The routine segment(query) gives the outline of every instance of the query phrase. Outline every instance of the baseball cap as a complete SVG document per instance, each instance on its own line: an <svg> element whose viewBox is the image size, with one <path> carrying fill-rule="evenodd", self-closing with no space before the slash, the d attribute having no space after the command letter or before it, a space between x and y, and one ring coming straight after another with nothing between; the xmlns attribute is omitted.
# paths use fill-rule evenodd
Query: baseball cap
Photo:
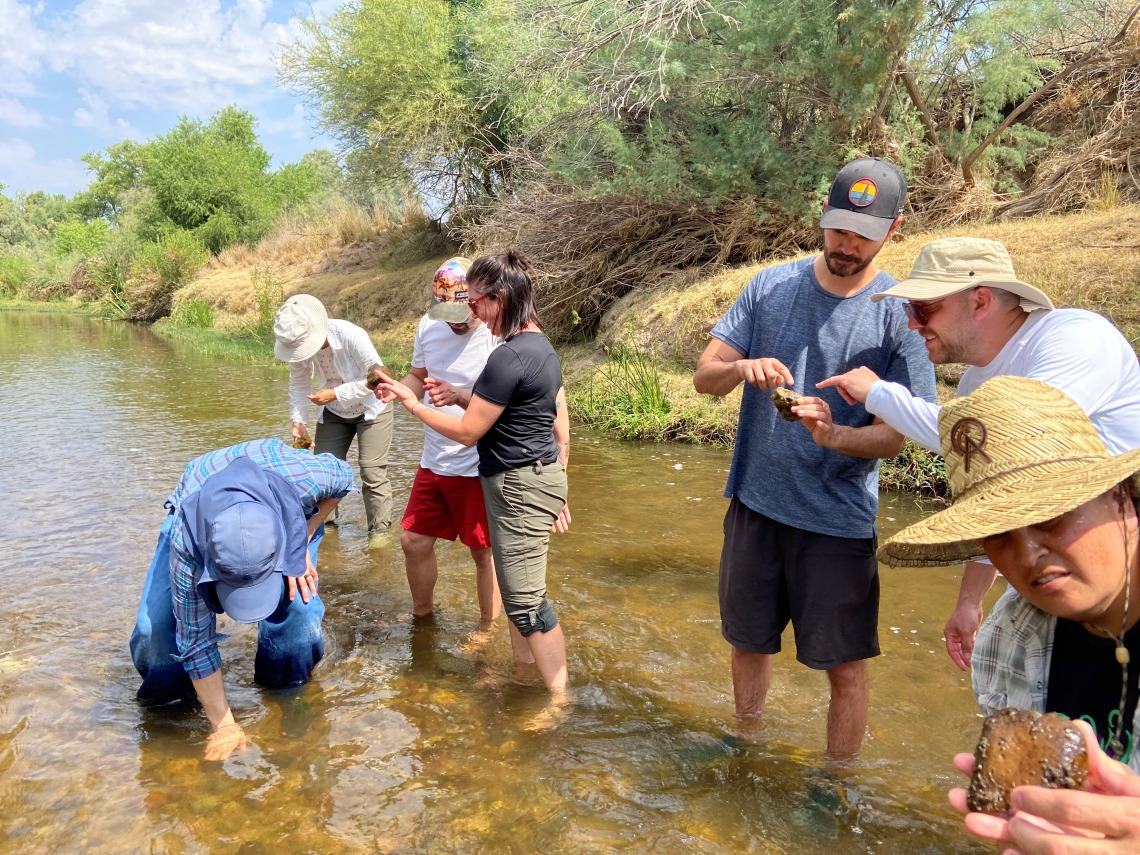
<svg viewBox="0 0 1140 855"><path fill-rule="evenodd" d="M430 319L460 324L468 320L472 312L467 302L467 288L466 273L472 263L465 257L453 257L440 266L433 279L433 292L427 315Z"/></svg>
<svg viewBox="0 0 1140 855"><path fill-rule="evenodd" d="M820 221L820 228L850 231L870 240L882 240L887 234L894 220L902 214L907 190L906 178L895 165L879 158L860 158L842 167L831 186L826 208Z"/></svg>
<svg viewBox="0 0 1140 855"><path fill-rule="evenodd" d="M217 613L224 612L238 622L259 622L276 611L282 597L286 538L282 521L268 506L250 499L231 505L207 523L207 539L203 572L197 584L198 590L209 607Z"/></svg>

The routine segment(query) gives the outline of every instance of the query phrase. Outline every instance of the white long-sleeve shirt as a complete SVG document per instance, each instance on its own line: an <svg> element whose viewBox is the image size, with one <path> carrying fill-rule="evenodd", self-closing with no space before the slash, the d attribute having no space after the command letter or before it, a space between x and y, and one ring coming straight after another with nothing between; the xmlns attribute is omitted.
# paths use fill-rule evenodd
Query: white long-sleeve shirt
<svg viewBox="0 0 1140 855"><path fill-rule="evenodd" d="M1140 366L1132 346L1109 320L1096 313L1080 309L1034 311L989 365L969 367L958 385L958 395L964 396L995 376L1021 376L1040 380L1068 394L1089 416L1111 455L1140 447ZM901 385L878 380L871 388L865 407L871 413L927 449L941 454L938 430L939 406L914 397Z"/></svg>
<svg viewBox="0 0 1140 855"><path fill-rule="evenodd" d="M357 403L362 407L365 420L372 421L388 406L377 399L374 392L366 387L365 382L368 371L373 365L384 365L367 332L363 329L345 320L329 319L328 324L328 340L333 366L337 375L334 386L317 356L290 365L289 397L292 421L305 423L310 404L307 397L312 391L312 379L316 376L318 389L333 387L338 402ZM324 407L317 406L316 417L318 422L322 420Z"/></svg>

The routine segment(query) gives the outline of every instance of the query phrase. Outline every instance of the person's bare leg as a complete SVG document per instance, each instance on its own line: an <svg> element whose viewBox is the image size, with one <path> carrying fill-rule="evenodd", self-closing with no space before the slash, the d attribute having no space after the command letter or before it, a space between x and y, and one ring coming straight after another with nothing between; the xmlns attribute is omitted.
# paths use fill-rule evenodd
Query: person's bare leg
<svg viewBox="0 0 1140 855"><path fill-rule="evenodd" d="M535 658L527 641L512 622L508 621L512 650L513 659L516 664L528 666L535 666Z"/></svg>
<svg viewBox="0 0 1140 855"><path fill-rule="evenodd" d="M477 592L480 609L480 621L478 626L466 636L458 645L459 652L466 654L478 654L493 640L495 632L495 623L499 616L501 605L501 598L495 573L492 550L488 547L470 549L476 568Z"/></svg>
<svg viewBox="0 0 1140 855"><path fill-rule="evenodd" d="M565 643L560 623L546 632L534 632L525 639L546 687L553 697L564 694L567 688L568 678Z"/></svg>
<svg viewBox="0 0 1140 855"><path fill-rule="evenodd" d="M735 707L737 717L757 717L762 713L771 681L772 655L755 653L732 647L732 673Z"/></svg>
<svg viewBox="0 0 1140 855"><path fill-rule="evenodd" d="M501 608L501 597L495 572L492 549L488 547L478 548L473 546L470 550L476 569L477 593L480 609L480 619L482 623L487 624L493 623L498 619Z"/></svg>
<svg viewBox="0 0 1140 855"><path fill-rule="evenodd" d="M401 544L405 557L406 572L413 603L413 614L419 618L432 613L434 606L434 590L438 575L438 569L434 547L436 538L418 534L405 530L401 534Z"/></svg>
<svg viewBox="0 0 1140 855"><path fill-rule="evenodd" d="M869 702L869 690L866 660L856 660L836 667L827 671L831 687L831 694L828 714L827 731L828 735L827 752L832 759L847 759L858 753L866 730Z"/></svg>
<svg viewBox="0 0 1140 855"><path fill-rule="evenodd" d="M564 637L560 623L546 632L534 632L525 638L546 687L550 694L550 703L547 708L531 719L523 728L531 731L546 730L556 727L565 716L571 699L567 690L568 678Z"/></svg>

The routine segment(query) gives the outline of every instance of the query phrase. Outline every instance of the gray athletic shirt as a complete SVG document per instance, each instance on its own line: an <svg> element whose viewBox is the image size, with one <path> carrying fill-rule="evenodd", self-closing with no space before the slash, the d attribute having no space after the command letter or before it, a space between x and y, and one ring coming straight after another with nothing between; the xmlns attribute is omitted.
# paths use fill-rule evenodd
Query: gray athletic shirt
<svg viewBox="0 0 1140 855"><path fill-rule="evenodd" d="M921 337L909 329L901 300L888 299L873 304L869 297L896 284L893 278L882 272L860 292L843 299L824 290L814 276L812 257L763 270L752 279L729 311L710 333L748 358L774 357L787 366L795 381L795 391L827 400L835 423L858 428L874 421L862 405L847 405L835 389L817 390L814 385L825 378L865 365L882 378L902 384L923 400L936 401L934 373ZM816 445L804 424L781 420L767 392L745 383L731 469L724 496L735 496L751 509L779 522L809 531L848 538L869 538L874 534L878 495L878 460L853 457Z"/></svg>

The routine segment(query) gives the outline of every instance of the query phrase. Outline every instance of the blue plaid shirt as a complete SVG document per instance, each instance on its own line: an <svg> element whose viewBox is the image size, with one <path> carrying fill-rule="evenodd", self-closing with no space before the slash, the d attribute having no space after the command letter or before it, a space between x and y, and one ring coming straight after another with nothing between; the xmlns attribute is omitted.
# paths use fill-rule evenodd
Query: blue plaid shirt
<svg viewBox="0 0 1140 855"><path fill-rule="evenodd" d="M306 450L297 450L276 439L250 441L207 453L191 461L165 505L175 517L171 534L170 569L173 606L176 623L176 641L182 663L191 679L202 679L218 671L222 665L217 643L220 638L216 631L216 617L197 593L195 581L201 570L186 546L185 522L180 510L182 502L199 489L206 480L239 457L247 457L263 469L283 477L295 487L306 518L316 514L318 501L328 498L341 498L354 489L353 471L348 464L328 454L315 455Z"/></svg>

